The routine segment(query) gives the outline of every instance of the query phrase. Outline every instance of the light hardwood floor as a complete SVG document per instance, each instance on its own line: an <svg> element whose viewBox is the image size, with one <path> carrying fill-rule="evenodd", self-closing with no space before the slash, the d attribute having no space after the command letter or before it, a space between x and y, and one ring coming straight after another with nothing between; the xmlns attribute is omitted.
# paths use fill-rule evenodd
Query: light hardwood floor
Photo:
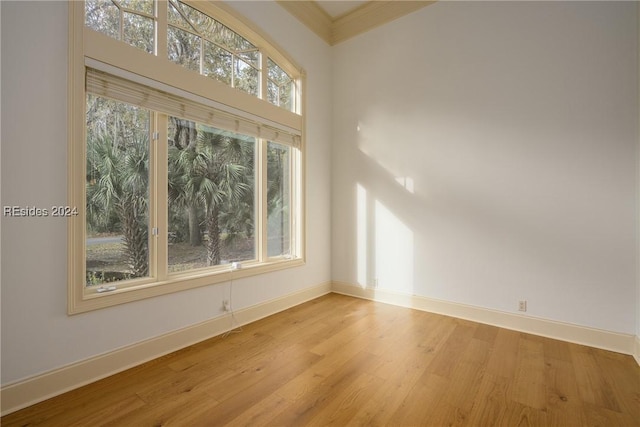
<svg viewBox="0 0 640 427"><path fill-rule="evenodd" d="M331 425L450 426L640 426L640 370L633 357L462 320L334 294L330 294L244 327L241 332L209 340L1 418L1 426L167 426L269 425L278 426Z"/></svg>

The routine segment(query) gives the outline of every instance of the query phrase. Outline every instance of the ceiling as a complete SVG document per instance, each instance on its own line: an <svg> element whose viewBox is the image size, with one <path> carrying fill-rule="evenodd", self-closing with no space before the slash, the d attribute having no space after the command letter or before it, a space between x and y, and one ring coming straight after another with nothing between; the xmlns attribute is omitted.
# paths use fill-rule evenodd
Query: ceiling
<svg viewBox="0 0 640 427"><path fill-rule="evenodd" d="M329 44L334 45L412 12L436 2L436 0L414 0L410 1L392 0L385 1L349 0L340 1L322 0L315 1L299 0L295 1L289 0L276 0L279 4Z"/></svg>
<svg viewBox="0 0 640 427"><path fill-rule="evenodd" d="M366 3L370 2L366 0L354 1L349 0L345 1L333 0L321 0L315 2L326 12L334 19L340 16L352 11L356 8Z"/></svg>

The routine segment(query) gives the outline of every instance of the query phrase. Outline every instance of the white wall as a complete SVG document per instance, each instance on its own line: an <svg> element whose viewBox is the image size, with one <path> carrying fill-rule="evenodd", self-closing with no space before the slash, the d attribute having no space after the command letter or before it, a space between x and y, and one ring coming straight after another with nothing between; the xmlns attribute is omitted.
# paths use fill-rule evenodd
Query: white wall
<svg viewBox="0 0 640 427"><path fill-rule="evenodd" d="M78 361L219 316L222 299L228 298L229 284L214 285L69 317L66 313L66 224L60 219L10 218L2 217L2 248L2 385ZM65 2L8 2L2 1L2 79L2 205L49 207L66 203L66 160L67 126L66 122L67 6ZM307 141L309 161L307 171L308 219L307 264L303 267L237 281L233 285L235 309L240 309L322 283L330 280L330 94L327 90L331 77L329 48L276 4L258 2L233 4L264 30L307 71L309 100Z"/></svg>
<svg viewBox="0 0 640 427"><path fill-rule="evenodd" d="M334 124L332 160L332 279L357 285L389 290L509 312L517 311L517 300L528 300L528 315L629 334L636 333L637 190L636 165L638 142L638 47L636 2L440 2L334 47Z"/></svg>

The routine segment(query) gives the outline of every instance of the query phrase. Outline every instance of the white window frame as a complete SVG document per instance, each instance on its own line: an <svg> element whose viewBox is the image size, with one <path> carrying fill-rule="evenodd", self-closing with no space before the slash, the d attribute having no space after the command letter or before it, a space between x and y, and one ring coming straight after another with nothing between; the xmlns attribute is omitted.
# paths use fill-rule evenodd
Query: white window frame
<svg viewBox="0 0 640 427"><path fill-rule="evenodd" d="M84 2L69 1L68 140L68 204L78 208L79 215L68 218L68 314L75 314L156 296L303 265L306 259L305 240L305 150L304 115L305 73L265 35L223 3L183 0L186 4L203 12L240 34L260 49L262 59L261 94L258 98L207 77L199 75L172 62L167 57L167 0L158 0L157 5L156 56L88 28L84 25ZM150 239L149 253L150 257L149 276L116 283L115 290L108 292L97 292L97 287L86 287L86 219L85 172L86 70L88 66L92 68L98 66L103 71L134 79L138 75L146 82L155 82L161 87L171 87L179 93L195 94L196 98L204 97L207 104L224 106L228 111L269 125L292 130L300 136L294 158L296 175L291 179L291 191L294 201L291 216L293 257L267 258L267 214L266 203L267 173L266 169L267 139L257 138L256 166L259 177L256 187L257 196L256 243L257 261L244 264L241 269L233 271L226 265L173 274L167 272L167 200L166 196L167 158L167 143L152 144L150 155L150 185L160 190L150 191L149 229L158 227L161 231ZM289 112L266 101L267 57L273 60L294 79L296 85L295 112ZM167 116L163 114L152 114L152 122L159 134L159 141L167 141Z"/></svg>

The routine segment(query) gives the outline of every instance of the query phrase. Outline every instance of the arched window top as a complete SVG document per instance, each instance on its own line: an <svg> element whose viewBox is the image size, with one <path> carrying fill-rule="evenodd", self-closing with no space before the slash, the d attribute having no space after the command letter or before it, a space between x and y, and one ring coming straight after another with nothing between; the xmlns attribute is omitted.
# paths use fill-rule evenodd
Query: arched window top
<svg viewBox="0 0 640 427"><path fill-rule="evenodd" d="M169 61L188 70L297 114L301 113L299 80L302 73L286 56L248 25L223 8L210 2L198 2L174 0L87 0L84 9L84 21L86 28L134 47L155 57L161 61Z"/></svg>

